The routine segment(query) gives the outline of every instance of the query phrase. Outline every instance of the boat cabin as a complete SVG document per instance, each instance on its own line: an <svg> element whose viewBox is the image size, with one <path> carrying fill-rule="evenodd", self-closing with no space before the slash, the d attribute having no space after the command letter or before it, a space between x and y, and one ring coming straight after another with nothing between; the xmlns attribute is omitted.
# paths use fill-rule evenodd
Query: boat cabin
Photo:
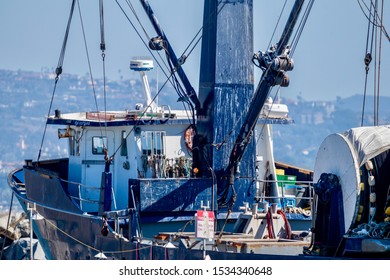
<svg viewBox="0 0 390 280"><path fill-rule="evenodd" d="M80 208L86 212L97 212L100 198L101 177L95 175L105 171L105 166L109 163L109 171L112 175L112 210L128 208L128 189L129 179L154 178L189 178L191 171L190 139L191 129L187 114L183 111L161 111L155 114L148 113L138 110L133 111L98 113L91 112L74 114L62 114L58 112L54 117L48 119L48 124L61 125L66 125L66 128L57 129L59 138L67 138L69 142L69 165L68 169L69 191L72 196L78 197Z"/></svg>

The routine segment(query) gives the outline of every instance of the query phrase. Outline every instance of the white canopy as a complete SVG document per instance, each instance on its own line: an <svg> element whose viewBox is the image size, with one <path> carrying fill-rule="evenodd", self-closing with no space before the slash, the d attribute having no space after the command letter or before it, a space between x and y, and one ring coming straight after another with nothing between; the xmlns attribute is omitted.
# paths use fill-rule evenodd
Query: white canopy
<svg viewBox="0 0 390 280"><path fill-rule="evenodd" d="M375 126L371 127L365 127L353 128L341 134L330 134L322 143L317 154L314 170L314 181L317 182L322 173L332 173L339 177L343 195L343 202L345 229L347 231L350 226L354 216L357 212L356 207L357 198L360 191L360 167L369 160L382 153L390 149L390 126Z"/></svg>
<svg viewBox="0 0 390 280"><path fill-rule="evenodd" d="M350 142L354 147L356 154L358 158L358 163L360 167L369 160L382 153L390 149L390 126L386 125L387 126L381 126L363 127L353 128L345 132L344 135Z"/></svg>

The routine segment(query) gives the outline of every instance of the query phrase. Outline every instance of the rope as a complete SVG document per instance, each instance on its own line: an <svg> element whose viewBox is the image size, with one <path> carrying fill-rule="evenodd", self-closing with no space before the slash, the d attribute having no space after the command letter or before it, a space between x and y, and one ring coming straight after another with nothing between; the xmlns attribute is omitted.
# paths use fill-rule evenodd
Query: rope
<svg viewBox="0 0 390 280"><path fill-rule="evenodd" d="M366 223L358 225L355 229L352 230L350 235L352 236L367 237L375 239L379 239L388 238L390 237L390 222L386 222L378 223L373 222L371 223Z"/></svg>
<svg viewBox="0 0 390 280"><path fill-rule="evenodd" d="M126 2L131 10L133 14L137 20L143 31L146 37L146 40L149 40L151 37L146 30L143 25L140 19L137 14L135 9L133 5L132 5L130 0L126 0Z"/></svg>
<svg viewBox="0 0 390 280"><path fill-rule="evenodd" d="M117 254L135 252L139 252L137 251L148 249L148 248L154 246L152 245L148 246L141 248L140 249L137 245L136 248L137 249L122 250L114 251L103 251L96 248L90 245L89 245L82 241L72 236L63 230L58 227L53 223L49 220L44 217L42 218L51 226L62 233L63 234L68 237L75 241L81 245L87 248L96 252L98 252L110 254Z"/></svg>
<svg viewBox="0 0 390 280"><path fill-rule="evenodd" d="M221 239L224 231L224 229L228 221L228 219L231 213L231 209L229 209L226 216L225 221L223 225L217 238L217 240L219 243Z"/></svg>
<svg viewBox="0 0 390 280"><path fill-rule="evenodd" d="M62 46L61 52L59 58L57 67L56 71L57 77L62 73L62 67L65 55L66 48L67 44L68 37L69 35L70 27L73 15L75 3L75 0L73 0L72 3L70 12L69 16L66 30Z"/></svg>
<svg viewBox="0 0 390 280"><path fill-rule="evenodd" d="M55 79L55 82L54 87L52 93L52 95L48 112L47 117L48 118L49 118L53 102L55 93L56 91L57 85L59 78L58 73ZM48 125L46 121L45 125L44 130L41 141L40 148L38 153L37 162L38 163L40 159L44 141ZM59 69L58 67L57 69Z"/></svg>

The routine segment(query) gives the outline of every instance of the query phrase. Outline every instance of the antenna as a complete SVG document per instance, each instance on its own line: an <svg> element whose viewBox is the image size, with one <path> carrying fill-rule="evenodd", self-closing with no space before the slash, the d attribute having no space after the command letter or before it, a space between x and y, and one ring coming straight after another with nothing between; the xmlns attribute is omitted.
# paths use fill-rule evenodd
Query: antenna
<svg viewBox="0 0 390 280"><path fill-rule="evenodd" d="M143 84L145 96L147 104L153 112L156 111L157 107L156 102L152 101L150 88L148 81L147 74L146 76L146 71L149 71L154 68L153 61L151 60L144 60L138 59L136 60L131 60L130 63L130 69L139 72L141 77L141 80Z"/></svg>

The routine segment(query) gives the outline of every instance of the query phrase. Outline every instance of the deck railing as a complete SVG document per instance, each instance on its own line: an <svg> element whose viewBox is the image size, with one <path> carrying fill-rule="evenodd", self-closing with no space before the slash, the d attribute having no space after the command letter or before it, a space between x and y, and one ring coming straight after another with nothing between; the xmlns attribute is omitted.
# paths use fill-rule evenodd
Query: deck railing
<svg viewBox="0 0 390 280"><path fill-rule="evenodd" d="M308 209L308 208L312 209L313 203L313 199L314 191L313 187L314 181L296 181L292 182L287 180L265 180L259 179L255 181L263 185L260 191L256 195L256 201L261 202L266 202L269 206L273 203L278 204L278 208L288 211L296 212L298 208ZM278 190L278 195L265 194L265 188L267 188L267 184L269 186L273 185L273 187L277 186ZM307 207L300 207L305 205Z"/></svg>

